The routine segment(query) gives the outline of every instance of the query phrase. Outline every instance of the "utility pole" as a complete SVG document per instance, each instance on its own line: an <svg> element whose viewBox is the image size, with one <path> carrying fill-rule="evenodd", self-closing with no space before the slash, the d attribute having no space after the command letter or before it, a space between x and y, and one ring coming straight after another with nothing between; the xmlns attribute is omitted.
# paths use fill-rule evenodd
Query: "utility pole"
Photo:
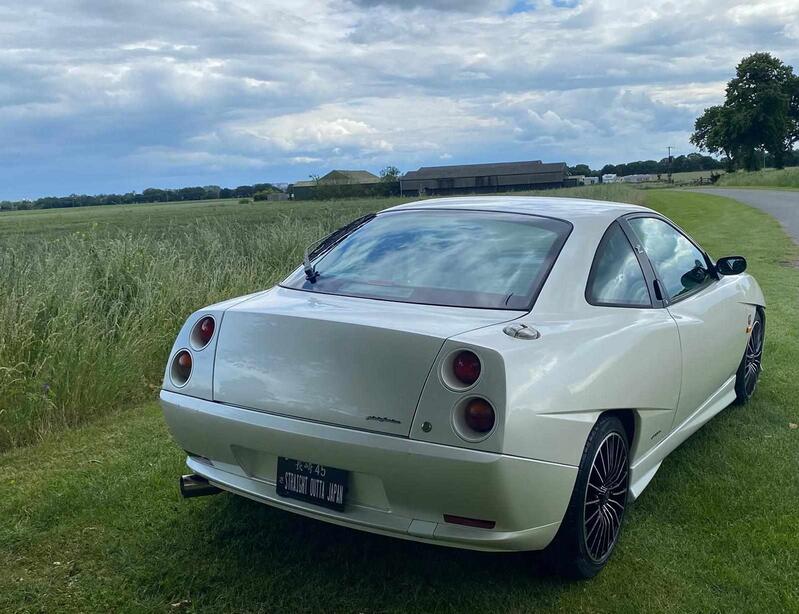
<svg viewBox="0 0 799 614"><path fill-rule="evenodd" d="M672 183L672 159L671 150L674 146L667 146L668 153L667 160L667 169L668 183Z"/></svg>

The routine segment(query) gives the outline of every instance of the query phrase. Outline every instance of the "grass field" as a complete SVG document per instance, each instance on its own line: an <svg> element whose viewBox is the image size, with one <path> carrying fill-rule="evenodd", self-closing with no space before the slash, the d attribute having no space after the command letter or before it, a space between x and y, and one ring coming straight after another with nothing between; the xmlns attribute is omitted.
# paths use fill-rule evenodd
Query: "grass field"
<svg viewBox="0 0 799 614"><path fill-rule="evenodd" d="M37 440L49 432L77 425L114 407L131 406L153 397L162 380L163 364L179 326L192 311L204 305L271 286L300 262L304 245L365 212L394 205L410 199L362 200L331 202L263 202L240 205L236 200L165 204L96 207L0 213L0 376L0 451ZM602 186L597 189L576 188L562 192L569 195L591 194L599 198L641 197L639 193L620 186Z"/></svg>
<svg viewBox="0 0 799 614"><path fill-rule="evenodd" d="M672 178L675 183L686 183L693 182L699 179L708 180L712 174L723 175L725 171L718 169L716 170L693 171L689 172L673 173Z"/></svg>
<svg viewBox="0 0 799 614"><path fill-rule="evenodd" d="M753 172L747 172L741 171L727 174L720 178L716 185L720 186L731 187L735 186L750 187L783 188L790 188L799 189L799 167L793 167L779 170L773 169L769 169Z"/></svg>
<svg viewBox="0 0 799 614"><path fill-rule="evenodd" d="M0 297L0 366L16 365L0 382L5 447L37 440L36 444L0 453L0 612L170 611L515 612L799 612L799 532L797 528L799 445L799 404L796 399L799 270L792 265L799 255L775 220L758 211L716 196L670 191L637 191L604 185L604 197L641 199L675 219L715 254L744 253L768 300L768 331L763 381L752 404L727 409L674 453L630 512L621 543L609 567L593 582L569 583L548 576L534 556L467 553L364 534L283 513L228 494L181 502L175 479L183 470L182 452L171 442L153 398L171 340L187 313L211 301L271 284L299 261L301 246L325 230L364 211L388 205L387 201L251 205L209 203L210 215L193 206L161 212L119 212L126 220L109 216L94 228L93 209L67 219L56 214L43 224L43 213L15 219L19 232L8 230L0 214L1 257L0 280L16 299ZM173 218L169 233L161 226Z"/></svg>

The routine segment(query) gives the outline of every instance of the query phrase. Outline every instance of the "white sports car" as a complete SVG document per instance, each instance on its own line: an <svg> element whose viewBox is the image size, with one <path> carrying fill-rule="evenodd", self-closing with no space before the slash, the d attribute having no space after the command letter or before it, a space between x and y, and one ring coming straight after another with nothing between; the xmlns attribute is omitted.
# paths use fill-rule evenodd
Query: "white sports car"
<svg viewBox="0 0 799 614"><path fill-rule="evenodd" d="M435 544L490 551L549 550L561 572L589 578L603 567L616 545L626 508L649 483L665 457L704 423L734 401L744 402L753 394L760 371L765 326L764 296L739 255L715 260L675 224L650 209L632 205L560 198L470 197L409 203L358 219L309 248L303 264L277 287L200 309L184 325L171 352L160 397L169 429L184 450L192 474L180 478L183 495L196 496L225 490L293 512L358 529Z"/></svg>

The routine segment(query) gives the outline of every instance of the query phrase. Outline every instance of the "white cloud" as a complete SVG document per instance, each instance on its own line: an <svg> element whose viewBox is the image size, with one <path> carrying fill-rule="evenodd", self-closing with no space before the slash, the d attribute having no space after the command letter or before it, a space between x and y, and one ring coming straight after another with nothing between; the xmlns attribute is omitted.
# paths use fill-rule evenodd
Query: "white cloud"
<svg viewBox="0 0 799 614"><path fill-rule="evenodd" d="M158 3L130 0L110 3L98 0L7 0L0 7L0 128L5 136L0 162L1 197L19 194L132 189L167 182L234 184L257 180L288 181L331 166L378 168L390 162L406 169L443 160L462 162L540 158L600 164L660 155L665 144L686 152L693 119L704 107L719 102L736 63L748 53L767 49L793 65L799 62L799 3L792 0L676 0L658 5L629 0L587 0L579 2L480 0L363 0L347 2L332 0L211 0Z"/></svg>

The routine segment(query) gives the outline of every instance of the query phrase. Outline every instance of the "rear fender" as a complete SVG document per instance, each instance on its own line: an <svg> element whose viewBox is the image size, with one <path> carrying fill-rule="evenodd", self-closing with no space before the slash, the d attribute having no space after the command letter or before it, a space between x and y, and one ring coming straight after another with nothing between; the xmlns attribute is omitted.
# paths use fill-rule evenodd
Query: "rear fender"
<svg viewBox="0 0 799 614"><path fill-rule="evenodd" d="M207 400L212 400L212 391L214 360L215 351L224 312L229 308L260 293L256 293L220 302L201 309L191 314L186 320L177 336L169 355L165 369L162 389L187 395ZM184 349L189 351L192 356L192 371L189 379L184 386L176 386L170 375L171 367L176 354ZM212 316L215 321L215 332L209 344L199 350L191 344L191 332L197 322L205 316Z"/></svg>
<svg viewBox="0 0 799 614"><path fill-rule="evenodd" d="M501 452L503 448L506 407L506 381L504 360L499 352L484 345L468 342L469 333L446 340L435 359L425 383L414 417L410 434L411 439L490 452ZM456 423L465 403L476 396L489 401L494 409L496 420L494 428L488 435L477 441L477 437L464 438L459 432ZM471 386L461 386L451 374L452 360L460 352L465 350L473 351L481 361L481 373L479 379Z"/></svg>

